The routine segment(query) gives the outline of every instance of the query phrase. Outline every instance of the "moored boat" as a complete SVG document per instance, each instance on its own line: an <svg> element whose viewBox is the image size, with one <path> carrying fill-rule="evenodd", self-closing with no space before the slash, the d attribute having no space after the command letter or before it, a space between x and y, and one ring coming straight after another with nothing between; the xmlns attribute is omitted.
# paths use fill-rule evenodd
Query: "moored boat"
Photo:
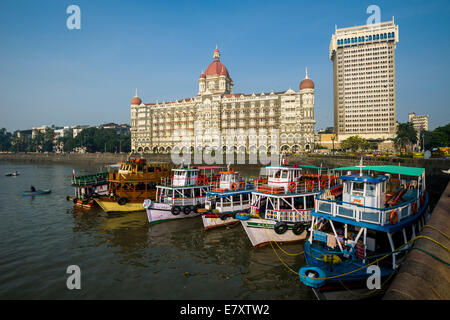
<svg viewBox="0 0 450 320"><path fill-rule="evenodd" d="M394 166L361 166L337 168L333 170L347 171L346 175L339 176L341 183L335 187L343 191L333 196L328 188L317 195L315 209L311 212L312 220L309 239L305 244L304 253L307 265L299 270L300 280L305 284L322 292L335 292L339 290L351 288L367 288L367 281L373 272L367 268L372 265L379 270L379 278L388 280L396 271L405 257L407 251L419 230L425 224L429 214L428 197L425 187L425 170L421 168ZM360 172L352 175L352 171Z"/></svg>
<svg viewBox="0 0 450 320"><path fill-rule="evenodd" d="M236 216L241 220L243 226L253 246L256 247L267 244L270 242L279 242L283 243L304 240L307 233L306 229L310 221L310 213L314 206L314 196L327 186L334 183L334 177L323 173L328 168L302 165L283 165L266 167L267 178L267 182L262 184L258 183L252 193L250 215Z"/></svg>
<svg viewBox="0 0 450 320"><path fill-rule="evenodd" d="M119 163L120 167L118 171L109 173L108 184L108 194L94 199L97 204L107 213L114 212L126 212L143 211L142 203L146 199L155 199L157 183L164 177L168 177L171 172L169 163L159 162L151 162L147 163L146 159L140 158L130 158L128 161Z"/></svg>
<svg viewBox="0 0 450 320"><path fill-rule="evenodd" d="M23 191L22 194L24 196L29 196L40 195L47 194L51 193L51 191L49 188L48 190L44 190L28 191Z"/></svg>
<svg viewBox="0 0 450 320"><path fill-rule="evenodd" d="M17 171L16 171L14 172L13 172L5 174L5 176L18 176L21 174Z"/></svg>
<svg viewBox="0 0 450 320"><path fill-rule="evenodd" d="M74 196L67 196L66 199L73 202L76 207L88 209L92 208L96 203L94 200L95 197L103 196L108 194L108 182L109 172L102 172L95 174L85 175L79 176L75 176L75 172L73 172L71 183L74 188Z"/></svg>
<svg viewBox="0 0 450 320"><path fill-rule="evenodd" d="M227 171L220 172L220 180L215 182L211 191L206 192L205 210L207 210L202 216L203 225L206 230L239 222L239 219L236 219L236 214L248 213L250 206L251 193L254 189L255 182L254 179L241 177L239 172L229 168Z"/></svg>
<svg viewBox="0 0 450 320"><path fill-rule="evenodd" d="M169 220L198 216L207 211L204 207L207 193L212 187L212 182L216 177L214 170L222 167L200 167L192 168L182 165L181 168L173 169L173 179L163 179L160 185L156 186L156 198L154 202L147 198L142 205L146 210L149 223L152 224ZM211 171L209 175L205 174L200 174L200 170Z"/></svg>

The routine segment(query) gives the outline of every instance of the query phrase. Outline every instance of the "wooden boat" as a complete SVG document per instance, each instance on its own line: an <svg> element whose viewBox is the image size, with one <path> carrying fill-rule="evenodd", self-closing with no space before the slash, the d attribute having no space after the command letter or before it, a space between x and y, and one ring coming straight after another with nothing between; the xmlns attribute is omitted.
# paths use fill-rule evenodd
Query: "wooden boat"
<svg viewBox="0 0 450 320"><path fill-rule="evenodd" d="M267 178L266 183L257 184L252 194L250 215L237 216L240 220L253 246L258 247L273 242L285 243L298 241L306 239L307 232L306 230L311 220L310 213L314 206L314 196L327 186L334 183L331 175L326 175L322 173L328 168L302 165L289 165L285 164L283 165L266 167Z"/></svg>
<svg viewBox="0 0 450 320"><path fill-rule="evenodd" d="M74 188L74 196L67 196L66 199L73 202L75 207L89 209L96 205L94 198L96 197L103 196L108 194L108 184L109 172L102 172L96 174L77 176L76 177L74 172L71 183Z"/></svg>
<svg viewBox="0 0 450 320"><path fill-rule="evenodd" d="M329 187L317 195L315 201L315 209L311 212L312 220L309 239L304 246L306 265L299 270L300 279L305 285L315 288L321 293L334 292L348 288L367 288L367 279L374 272L368 272L367 267L375 262L375 267L379 268L380 280L392 276L405 257L408 247L428 218L429 214L428 195L425 189L425 169L399 166L361 166L337 168L333 170L347 171L347 174L339 177L342 193L332 197ZM359 171L359 174L352 174L352 171Z"/></svg>
<svg viewBox="0 0 450 320"><path fill-rule="evenodd" d="M236 223L237 223L241 220L236 219L236 214L240 214L246 212L248 213L250 209L250 203L251 193L254 189L255 184L254 179L241 177L239 172L228 168L227 171L220 172L220 180L213 184L212 190L206 193L205 209L208 210L202 215L202 219L205 230Z"/></svg>
<svg viewBox="0 0 450 320"><path fill-rule="evenodd" d="M142 206L146 209L148 220L150 224L176 219L198 216L207 211L204 207L206 199L206 193L212 189L212 180L218 177L214 174L214 170L222 167L205 166L192 168L182 165L181 168L173 169L174 174L172 179L163 179L162 184L157 186L156 195L156 200L152 201L146 198ZM200 170L206 171L210 170L210 174L200 174Z"/></svg>
<svg viewBox="0 0 450 320"><path fill-rule="evenodd" d="M21 174L17 171L10 173L4 175L7 176L17 176Z"/></svg>
<svg viewBox="0 0 450 320"><path fill-rule="evenodd" d="M118 172L113 172L109 174L108 183L108 195L93 199L106 212L124 212L143 211L142 203L146 199L155 199L156 193L156 186L163 177L168 177L171 173L170 163L158 162L153 162L147 163L145 158L130 158L127 162L119 163L120 167Z"/></svg>
<svg viewBox="0 0 450 320"><path fill-rule="evenodd" d="M38 190L34 191L26 191L22 192L22 195L25 196L31 196L38 195L47 194L51 193L51 190Z"/></svg>

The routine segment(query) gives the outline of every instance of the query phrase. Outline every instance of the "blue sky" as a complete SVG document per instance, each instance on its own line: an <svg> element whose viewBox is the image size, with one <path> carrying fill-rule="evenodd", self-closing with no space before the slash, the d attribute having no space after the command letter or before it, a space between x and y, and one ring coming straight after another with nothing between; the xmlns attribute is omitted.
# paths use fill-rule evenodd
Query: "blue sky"
<svg viewBox="0 0 450 320"><path fill-rule="evenodd" d="M395 15L395 23L399 25L399 41L396 52L397 121L406 122L408 113L429 114L431 129L450 123L450 58L450 1L301 1L140 1L96 0L72 1L60 0L48 1L2 0L0 4L0 125L10 131L48 124L63 125L87 124L94 125L109 122L130 123L129 103L137 87L143 102L166 101L195 96L198 88L198 77L212 60L212 53L217 43L221 52L221 61L226 65L235 84L233 92L252 93L292 89L297 90L307 67L310 78L315 82L316 94L315 106L316 130L333 125L332 63L329 59L329 42L335 26L344 27L364 24L369 16L365 9L373 3L381 7L381 21L391 20ZM81 30L69 30L66 26L66 8L74 3L81 8Z"/></svg>

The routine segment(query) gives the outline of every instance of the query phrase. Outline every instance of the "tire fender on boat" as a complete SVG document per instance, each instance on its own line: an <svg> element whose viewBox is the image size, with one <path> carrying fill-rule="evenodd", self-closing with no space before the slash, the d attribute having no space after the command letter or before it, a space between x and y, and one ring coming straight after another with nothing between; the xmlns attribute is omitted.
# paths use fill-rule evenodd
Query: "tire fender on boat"
<svg viewBox="0 0 450 320"><path fill-rule="evenodd" d="M189 215L190 214L192 210L190 206L185 206L183 209L183 212L185 215Z"/></svg>
<svg viewBox="0 0 450 320"><path fill-rule="evenodd" d="M173 215L177 215L181 212L181 208L178 206L174 206L173 208L172 206L171 212Z"/></svg>
<svg viewBox="0 0 450 320"><path fill-rule="evenodd" d="M304 232L305 228L304 224L300 222L296 222L293 227L292 230L292 232L296 235L300 235Z"/></svg>
<svg viewBox="0 0 450 320"><path fill-rule="evenodd" d="M125 205L127 202L127 198L125 197L120 197L117 202L119 205Z"/></svg>
<svg viewBox="0 0 450 320"><path fill-rule="evenodd" d="M288 227L286 223L282 222L277 222L274 227L274 231L278 234L284 234L288 229Z"/></svg>

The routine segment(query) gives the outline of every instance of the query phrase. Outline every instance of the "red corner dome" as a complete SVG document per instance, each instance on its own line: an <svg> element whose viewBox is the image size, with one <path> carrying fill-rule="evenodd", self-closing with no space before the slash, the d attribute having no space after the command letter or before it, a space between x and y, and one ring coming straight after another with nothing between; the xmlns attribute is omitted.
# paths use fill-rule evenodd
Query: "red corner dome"
<svg viewBox="0 0 450 320"><path fill-rule="evenodd" d="M308 72L307 67L304 80L300 83L300 90L309 89L314 89L314 83L308 76Z"/></svg>
<svg viewBox="0 0 450 320"><path fill-rule="evenodd" d="M203 72L200 76L200 78L206 78L206 76Z"/></svg>
<svg viewBox="0 0 450 320"><path fill-rule="evenodd" d="M300 84L300 90L309 89L314 89L314 83L311 79L307 78L309 79L304 79Z"/></svg>
<svg viewBox="0 0 450 320"><path fill-rule="evenodd" d="M139 97L136 96L132 98L131 101L131 105L139 105L143 102L142 101Z"/></svg>

